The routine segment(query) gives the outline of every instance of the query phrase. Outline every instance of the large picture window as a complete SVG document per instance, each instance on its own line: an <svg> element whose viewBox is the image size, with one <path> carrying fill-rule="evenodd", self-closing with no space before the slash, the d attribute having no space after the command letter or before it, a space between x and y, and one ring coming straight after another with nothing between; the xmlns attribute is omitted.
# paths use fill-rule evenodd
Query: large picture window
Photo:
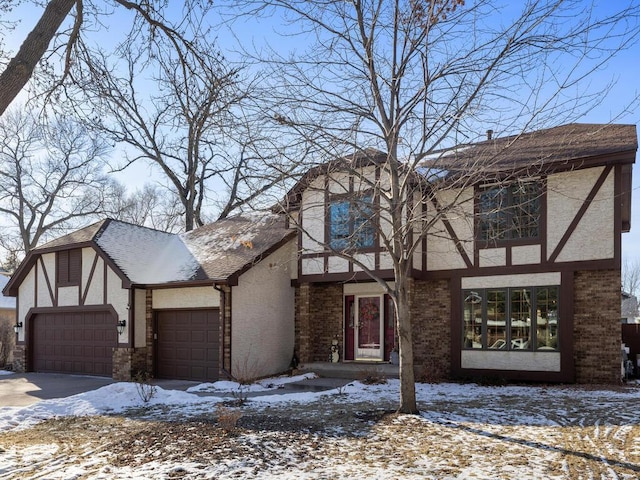
<svg viewBox="0 0 640 480"><path fill-rule="evenodd" d="M554 351L558 349L558 301L559 287L556 286L463 290L463 349L510 350L550 350Z"/></svg>
<svg viewBox="0 0 640 480"><path fill-rule="evenodd" d="M364 195L349 199L344 197L330 202L328 215L329 225L329 243L330 247L337 250L341 250L349 248L369 248L374 246L374 240L375 236L372 222L374 209L373 208L371 195Z"/></svg>
<svg viewBox="0 0 640 480"><path fill-rule="evenodd" d="M540 221L540 203L541 187L539 182L532 181L528 182L520 182L504 185L482 188L479 194L479 227L478 235L480 240L491 242L526 239L534 239L539 237Z"/></svg>

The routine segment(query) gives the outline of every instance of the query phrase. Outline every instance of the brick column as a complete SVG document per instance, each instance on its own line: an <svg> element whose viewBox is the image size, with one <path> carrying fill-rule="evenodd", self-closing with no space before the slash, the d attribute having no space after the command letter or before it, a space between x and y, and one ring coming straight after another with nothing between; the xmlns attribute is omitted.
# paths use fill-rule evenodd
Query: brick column
<svg viewBox="0 0 640 480"><path fill-rule="evenodd" d="M620 292L621 278L619 270L603 270L599 271L575 271L574 280L573 354L575 363L577 383L597 383L616 384L621 382L621 301ZM561 349L564 340L560 337Z"/></svg>
<svg viewBox="0 0 640 480"><path fill-rule="evenodd" d="M153 291L147 288L145 296L145 322L146 352L144 363L145 371L150 374L153 374L154 370L153 368L154 364L154 340L153 323L154 319L153 314Z"/></svg>
<svg viewBox="0 0 640 480"><path fill-rule="evenodd" d="M132 356L134 349L126 347L128 348L113 348L113 361L112 378L117 381L130 381L132 376L131 374L132 370Z"/></svg>
<svg viewBox="0 0 640 480"><path fill-rule="evenodd" d="M26 349L24 344L20 344L15 346L13 353L13 371L17 373L22 373L26 372L27 365L26 364Z"/></svg>
<svg viewBox="0 0 640 480"><path fill-rule="evenodd" d="M222 325L221 330L221 341L220 345L223 346L222 351L222 372L220 372L220 376L226 375L226 372L231 372L232 364L232 306L231 287L227 286L222 287L223 292L221 295L221 303L220 320Z"/></svg>
<svg viewBox="0 0 640 480"><path fill-rule="evenodd" d="M429 281L414 281L410 283L412 300L411 309L413 320L412 328L413 332L415 374L417 380L430 380L446 378L450 376L451 356L451 294L448 280L431 280Z"/></svg>
<svg viewBox="0 0 640 480"><path fill-rule="evenodd" d="M310 292L311 288L309 283L303 283L296 287L295 298L295 338L294 349L300 362L307 362L311 361L310 354Z"/></svg>

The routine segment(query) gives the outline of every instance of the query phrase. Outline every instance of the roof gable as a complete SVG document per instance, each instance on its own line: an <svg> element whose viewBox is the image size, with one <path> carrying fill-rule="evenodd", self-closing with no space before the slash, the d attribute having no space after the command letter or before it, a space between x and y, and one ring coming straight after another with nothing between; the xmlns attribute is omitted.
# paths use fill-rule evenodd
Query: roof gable
<svg viewBox="0 0 640 480"><path fill-rule="evenodd" d="M114 220L107 219L54 240L34 249L29 253L3 291L16 297L18 287L39 256L45 253L74 248L92 247L114 268L126 284L156 285L180 282L207 281L224 282L240 274L263 257L276 249L295 235L294 231L286 227L284 216L272 214L239 215L218 221L181 235L173 234Z"/></svg>

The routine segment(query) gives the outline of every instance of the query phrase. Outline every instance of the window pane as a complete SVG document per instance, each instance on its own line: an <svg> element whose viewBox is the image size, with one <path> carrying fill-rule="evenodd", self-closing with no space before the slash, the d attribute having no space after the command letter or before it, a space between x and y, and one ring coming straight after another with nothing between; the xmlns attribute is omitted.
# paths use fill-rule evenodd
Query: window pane
<svg viewBox="0 0 640 480"><path fill-rule="evenodd" d="M482 348L482 299L478 292L472 291L464 291L464 304L463 317L464 321L463 332L463 348Z"/></svg>
<svg viewBox="0 0 640 480"><path fill-rule="evenodd" d="M532 307L531 300L531 289L511 289L511 320L510 324L511 334L511 349L531 349L531 311Z"/></svg>
<svg viewBox="0 0 640 480"><path fill-rule="evenodd" d="M330 233L330 238L329 243L332 249L343 249L348 247L349 243L349 225L350 207L348 201L336 201L331 203L329 207Z"/></svg>
<svg viewBox="0 0 640 480"><path fill-rule="evenodd" d="M506 192L504 188L492 188L481 192L479 201L480 211L480 238L484 240L498 240L506 238L507 233L506 198Z"/></svg>
<svg viewBox="0 0 640 480"><path fill-rule="evenodd" d="M535 182L521 183L513 186L511 191L512 195L512 238L537 238L539 235L539 223L540 191L539 184Z"/></svg>
<svg viewBox="0 0 640 480"><path fill-rule="evenodd" d="M537 287L536 310L536 330L537 348L543 350L558 350L558 287Z"/></svg>
<svg viewBox="0 0 640 480"><path fill-rule="evenodd" d="M374 229L372 223L373 208L372 207L372 196L368 195L354 201L352 209L354 234L354 246L357 248L365 248L374 246Z"/></svg>
<svg viewBox="0 0 640 480"><path fill-rule="evenodd" d="M488 348L495 349L507 349L506 326L506 292L503 290L487 290L487 342Z"/></svg>

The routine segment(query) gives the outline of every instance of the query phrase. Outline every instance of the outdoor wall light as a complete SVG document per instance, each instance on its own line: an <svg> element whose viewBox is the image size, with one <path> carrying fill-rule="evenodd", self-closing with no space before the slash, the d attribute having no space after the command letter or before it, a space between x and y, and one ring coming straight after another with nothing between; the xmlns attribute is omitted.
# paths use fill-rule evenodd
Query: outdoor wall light
<svg viewBox="0 0 640 480"><path fill-rule="evenodd" d="M124 320L120 320L117 322L117 326L118 334L121 335L124 333L126 326L126 320L122 319Z"/></svg>
<svg viewBox="0 0 640 480"><path fill-rule="evenodd" d="M13 328L15 333L18 334L22 328L23 327L23 323L20 321L15 324Z"/></svg>

